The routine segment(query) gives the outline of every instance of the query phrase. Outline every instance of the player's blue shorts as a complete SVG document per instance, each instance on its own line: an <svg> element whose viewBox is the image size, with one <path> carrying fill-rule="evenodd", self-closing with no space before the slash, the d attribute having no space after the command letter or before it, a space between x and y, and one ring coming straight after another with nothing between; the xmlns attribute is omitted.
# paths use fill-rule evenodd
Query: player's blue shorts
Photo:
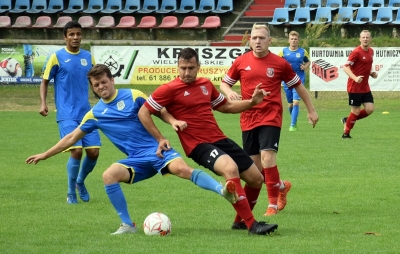
<svg viewBox="0 0 400 254"><path fill-rule="evenodd" d="M87 133L83 138L66 150L67 151L71 149L78 148L88 149L91 148L97 148L101 147L101 143L100 136L98 132L98 130L95 130L90 133ZM60 138L61 139L65 136L73 131L80 125L80 121L70 120L62 120L64 121L59 121L58 123Z"/></svg>
<svg viewBox="0 0 400 254"><path fill-rule="evenodd" d="M158 173L162 175L169 174L169 172L166 168L168 164L177 159L182 157L178 152L173 149L161 152L165 158L161 158L156 155L156 147L154 150L144 151L137 155L120 160L116 163L121 165L131 170L132 175L129 183L135 183L152 177Z"/></svg>

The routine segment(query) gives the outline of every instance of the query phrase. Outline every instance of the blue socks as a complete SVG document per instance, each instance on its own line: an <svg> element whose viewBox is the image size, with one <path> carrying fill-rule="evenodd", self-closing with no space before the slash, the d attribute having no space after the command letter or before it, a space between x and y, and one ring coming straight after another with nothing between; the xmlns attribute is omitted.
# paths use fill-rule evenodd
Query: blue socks
<svg viewBox="0 0 400 254"><path fill-rule="evenodd" d="M221 190L223 187L221 184L216 181L216 180L206 173L200 170L196 169L195 169L192 174L191 177L191 181L198 186L204 189L212 191L218 193L220 196L221 194Z"/></svg>
<svg viewBox="0 0 400 254"><path fill-rule="evenodd" d="M86 156L83 161L82 164L81 169L78 176L77 181L78 184L83 184L84 182L84 181L88 175L88 174L92 172L97 162L97 160L91 160Z"/></svg>
<svg viewBox="0 0 400 254"><path fill-rule="evenodd" d="M132 222L128 212L126 200L123 193L119 183L113 183L115 184L105 185L105 190L108 196L110 201L114 207L116 211L122 222L132 226Z"/></svg>
<svg viewBox="0 0 400 254"><path fill-rule="evenodd" d="M295 126L297 124L297 120L299 113L299 105L294 105L292 110L291 117L291 126Z"/></svg>
<svg viewBox="0 0 400 254"><path fill-rule="evenodd" d="M80 164L81 161L79 160L73 159L75 158L70 157L67 163L67 167L68 183L68 194L76 194L75 188L76 184L77 177L79 172Z"/></svg>

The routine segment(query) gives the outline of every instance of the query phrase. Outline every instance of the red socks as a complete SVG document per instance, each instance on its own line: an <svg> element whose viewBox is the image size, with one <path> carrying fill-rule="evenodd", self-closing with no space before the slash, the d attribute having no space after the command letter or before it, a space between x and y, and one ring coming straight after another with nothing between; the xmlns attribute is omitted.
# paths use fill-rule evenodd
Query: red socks
<svg viewBox="0 0 400 254"><path fill-rule="evenodd" d="M246 195L250 208L250 210L253 210L254 206L256 205L257 201L261 188L253 188L246 185L245 184L244 191ZM243 219L237 214L235 218L234 222L239 222Z"/></svg>
<svg viewBox="0 0 400 254"><path fill-rule="evenodd" d="M363 110L365 109L361 110L359 115L357 116L357 120L359 120L364 118L368 116L369 116L365 110Z"/></svg>
<svg viewBox="0 0 400 254"><path fill-rule="evenodd" d="M244 190L241 185L240 178L233 178L226 181L231 181L235 183L237 193L239 198L236 204L232 204L238 215L239 216L243 219L248 229L249 228L250 228L255 220L248 201Z"/></svg>
<svg viewBox="0 0 400 254"><path fill-rule="evenodd" d="M274 166L269 168L265 168L263 169L265 181L267 187L267 191L269 202L269 204L273 205L277 205L278 198L280 185L280 178L278 169L276 165Z"/></svg>
<svg viewBox="0 0 400 254"><path fill-rule="evenodd" d="M360 114L358 116L351 112L350 113L347 119L346 124L345 130L344 132L345 134L349 134L351 130L354 126L357 120L359 120L369 116L365 110L366 109L362 109L360 112Z"/></svg>

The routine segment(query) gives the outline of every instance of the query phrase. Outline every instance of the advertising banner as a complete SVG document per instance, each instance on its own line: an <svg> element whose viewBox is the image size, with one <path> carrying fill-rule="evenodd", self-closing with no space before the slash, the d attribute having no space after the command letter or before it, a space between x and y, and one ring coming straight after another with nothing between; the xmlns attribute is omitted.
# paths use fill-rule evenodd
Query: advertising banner
<svg viewBox="0 0 400 254"><path fill-rule="evenodd" d="M57 50L66 46L38 45L24 44L22 45L0 45L0 83L5 84L11 83L20 84L40 84L41 80L41 75L44 65L51 54Z"/></svg>
<svg viewBox="0 0 400 254"><path fill-rule="evenodd" d="M177 62L177 58L179 51L187 46L174 46L170 47L160 46L94 46L90 49L94 55L96 62L106 64L110 69L115 79L116 84L158 85L166 83L172 80L178 75ZM248 47L192 47L198 52L201 68L197 77L204 77L210 79L214 85L219 85L234 60L249 49ZM283 47L270 47L271 52L278 53Z"/></svg>
<svg viewBox="0 0 400 254"><path fill-rule="evenodd" d="M349 55L355 47L346 48L311 48L309 53L311 61L310 70L310 91L347 91L347 82L348 78L347 74L343 71L343 67L346 62ZM381 48L373 48L374 52L372 70L378 73L378 77L376 80L369 76L369 83L372 91L400 91L400 48L389 47L385 48L379 47Z"/></svg>

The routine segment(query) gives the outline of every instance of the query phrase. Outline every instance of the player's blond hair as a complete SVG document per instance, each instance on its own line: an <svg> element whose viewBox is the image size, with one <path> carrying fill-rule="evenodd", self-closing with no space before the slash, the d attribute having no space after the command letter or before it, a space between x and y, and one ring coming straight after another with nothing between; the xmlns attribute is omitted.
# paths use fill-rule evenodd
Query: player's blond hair
<svg viewBox="0 0 400 254"><path fill-rule="evenodd" d="M361 34L364 33L369 33L371 38L372 38L371 32L368 30L363 30L360 32L360 36L361 38Z"/></svg>
<svg viewBox="0 0 400 254"><path fill-rule="evenodd" d="M288 36L288 37L293 36L298 36L296 37L300 38L300 34L299 33L295 31L291 31Z"/></svg>
<svg viewBox="0 0 400 254"><path fill-rule="evenodd" d="M255 23L254 24L252 28L252 32L253 30L264 29L265 29L267 33L267 36L270 37L270 31L267 25L263 24L259 24Z"/></svg>

